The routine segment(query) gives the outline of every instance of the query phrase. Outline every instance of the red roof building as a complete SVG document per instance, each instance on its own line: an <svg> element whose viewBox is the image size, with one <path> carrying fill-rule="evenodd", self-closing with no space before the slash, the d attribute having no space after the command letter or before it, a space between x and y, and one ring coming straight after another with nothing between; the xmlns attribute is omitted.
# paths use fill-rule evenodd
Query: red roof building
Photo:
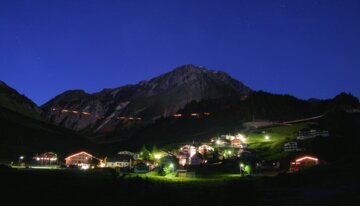
<svg viewBox="0 0 360 206"><path fill-rule="evenodd" d="M296 172L300 170L305 169L310 167L315 166L319 164L319 159L314 157L308 156L304 156L302 157L301 157L292 162L291 162L289 170L289 172Z"/></svg>
<svg viewBox="0 0 360 206"><path fill-rule="evenodd" d="M99 160L100 164L99 163L100 167L103 163L103 160L100 159L86 152L83 151L69 156L66 158L65 159L66 165L74 165L79 167L83 169L88 169L90 166L91 160L94 158Z"/></svg>

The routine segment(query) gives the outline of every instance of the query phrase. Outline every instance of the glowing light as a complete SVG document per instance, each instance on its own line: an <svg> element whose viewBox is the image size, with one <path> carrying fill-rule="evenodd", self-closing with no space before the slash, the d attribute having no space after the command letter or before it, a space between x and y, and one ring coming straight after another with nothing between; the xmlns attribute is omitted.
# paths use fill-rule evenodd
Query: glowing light
<svg viewBox="0 0 360 206"><path fill-rule="evenodd" d="M228 150L227 152L230 156L232 153L232 151Z"/></svg>
<svg viewBox="0 0 360 206"><path fill-rule="evenodd" d="M168 166L172 169L174 168L174 164L172 163Z"/></svg>
<svg viewBox="0 0 360 206"><path fill-rule="evenodd" d="M80 164L80 168L84 170L86 170L90 168L90 165L86 164L82 164L81 166Z"/></svg>
<svg viewBox="0 0 360 206"><path fill-rule="evenodd" d="M203 114L207 116L211 115L210 114L210 112L204 112Z"/></svg>
<svg viewBox="0 0 360 206"><path fill-rule="evenodd" d="M88 112L87 112L82 112L83 115L87 115L88 116L92 114Z"/></svg>
<svg viewBox="0 0 360 206"><path fill-rule="evenodd" d="M241 162L240 167L243 168L244 166L243 162L242 164Z"/></svg>
<svg viewBox="0 0 360 206"><path fill-rule="evenodd" d="M185 166L187 160L185 159L187 158L179 158L179 163L181 166Z"/></svg>
<svg viewBox="0 0 360 206"><path fill-rule="evenodd" d="M83 151L69 156L68 157L64 159L69 159L75 156L82 154L84 154L88 156L93 157L92 155L86 152Z"/></svg>
<svg viewBox="0 0 360 206"><path fill-rule="evenodd" d="M172 116L177 117L179 117L177 118L182 117L182 114L175 114Z"/></svg>
<svg viewBox="0 0 360 206"><path fill-rule="evenodd" d="M160 159L161 157L161 155L159 154L155 154L154 157L156 159Z"/></svg>
<svg viewBox="0 0 360 206"><path fill-rule="evenodd" d="M216 144L219 145L221 144L221 141L220 140L216 140Z"/></svg>
<svg viewBox="0 0 360 206"><path fill-rule="evenodd" d="M265 138L265 140L269 140L270 138L271 137L267 135L263 138Z"/></svg>
<svg viewBox="0 0 360 206"><path fill-rule="evenodd" d="M196 117L200 116L199 115L198 113L192 113L191 116Z"/></svg>
<svg viewBox="0 0 360 206"><path fill-rule="evenodd" d="M208 145L204 144L198 147L199 152L200 151L202 150L205 151L214 151L214 148Z"/></svg>
<svg viewBox="0 0 360 206"><path fill-rule="evenodd" d="M24 159L24 156L20 156L19 159L22 160Z"/></svg>
<svg viewBox="0 0 360 206"><path fill-rule="evenodd" d="M195 146L191 146L190 149L190 158L192 158L196 153L196 147Z"/></svg>
<svg viewBox="0 0 360 206"><path fill-rule="evenodd" d="M319 159L309 156L305 156L301 158L295 160L295 162L299 162L307 159L313 160L317 162L318 160Z"/></svg>

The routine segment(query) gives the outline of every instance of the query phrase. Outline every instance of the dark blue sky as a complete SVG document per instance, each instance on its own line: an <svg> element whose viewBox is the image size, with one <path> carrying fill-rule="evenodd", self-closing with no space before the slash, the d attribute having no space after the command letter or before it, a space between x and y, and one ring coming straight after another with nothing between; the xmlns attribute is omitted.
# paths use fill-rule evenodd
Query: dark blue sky
<svg viewBox="0 0 360 206"><path fill-rule="evenodd" d="M342 91L351 92L360 98L360 1L340 0L335 1L327 0L265 0L261 1L251 0L207 0L199 1L195 0L163 1L147 0L111 1L97 0L39 1L1 0L0 5L0 79L35 101L38 104L42 104L59 93L69 89L83 89L90 93L106 88L111 88L151 78L181 65L190 63L224 71L256 90L263 90L275 93L286 93L302 98L316 97L321 98L332 97Z"/></svg>

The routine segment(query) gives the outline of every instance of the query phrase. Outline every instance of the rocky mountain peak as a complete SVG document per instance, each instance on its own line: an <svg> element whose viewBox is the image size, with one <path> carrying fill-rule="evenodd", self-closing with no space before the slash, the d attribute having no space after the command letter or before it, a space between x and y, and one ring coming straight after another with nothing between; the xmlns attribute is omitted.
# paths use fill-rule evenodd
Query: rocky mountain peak
<svg viewBox="0 0 360 206"><path fill-rule="evenodd" d="M130 122L124 120L137 118L141 119L141 123L151 122L157 118L170 116L190 102L211 99L221 98L227 96L247 96L252 90L237 80L233 78L224 72L210 70L204 67L188 64L176 68L171 71L149 80L141 81L137 84L119 87L112 89L105 89L99 92L92 94L88 94L82 90L73 90L62 93L47 103L42 107L51 119L56 123L72 129L79 130L90 128L97 133L105 128L108 131L117 127L126 126ZM75 112L64 113L54 112L50 111L53 107L74 110ZM92 115L74 115L82 112L90 112Z"/></svg>

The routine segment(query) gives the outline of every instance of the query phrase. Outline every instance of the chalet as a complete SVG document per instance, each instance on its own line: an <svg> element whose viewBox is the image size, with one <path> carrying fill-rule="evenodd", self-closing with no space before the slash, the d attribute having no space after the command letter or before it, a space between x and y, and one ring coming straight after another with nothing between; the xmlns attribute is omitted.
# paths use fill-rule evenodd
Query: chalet
<svg viewBox="0 0 360 206"><path fill-rule="evenodd" d="M195 153L196 155L196 147L193 145L186 145L180 148L180 152L183 154L186 154L190 156L190 157L194 155Z"/></svg>
<svg viewBox="0 0 360 206"><path fill-rule="evenodd" d="M231 140L231 145L236 147L240 147L241 145L241 140L239 139L235 139Z"/></svg>
<svg viewBox="0 0 360 206"><path fill-rule="evenodd" d="M104 161L86 152L83 151L69 156L65 159L65 161L67 166L76 166L82 169L88 169L92 160L93 159L97 159L99 162L99 166L102 166Z"/></svg>
<svg viewBox="0 0 360 206"><path fill-rule="evenodd" d="M226 136L222 135L221 137L227 139L225 140L229 140L230 141L235 139L235 136L229 135L224 135Z"/></svg>
<svg viewBox="0 0 360 206"><path fill-rule="evenodd" d="M107 167L113 168L120 171L128 171L133 168L134 163L135 162L133 161L138 159L138 155L135 153L128 151L120 151L115 156L107 158L105 165Z"/></svg>
<svg viewBox="0 0 360 206"><path fill-rule="evenodd" d="M44 153L35 155L33 158L38 164L43 165L49 165L56 164L58 160L57 154L52 152L46 152Z"/></svg>
<svg viewBox="0 0 360 206"><path fill-rule="evenodd" d="M325 130L318 130L313 129L309 130L300 130L298 133L297 138L298 140L302 140L309 139L317 137L329 137L329 131Z"/></svg>
<svg viewBox="0 0 360 206"><path fill-rule="evenodd" d="M117 170L121 171L125 170L128 171L131 169L133 165L133 161L132 156L124 155L117 155L106 159L105 167L113 168Z"/></svg>
<svg viewBox="0 0 360 206"><path fill-rule="evenodd" d="M201 154L205 154L214 152L214 148L208 145L204 144L198 147L198 152Z"/></svg>
<svg viewBox="0 0 360 206"><path fill-rule="evenodd" d="M303 150L298 148L298 143L296 142L288 142L284 144L284 151L287 152L292 152L301 151Z"/></svg>
<svg viewBox="0 0 360 206"><path fill-rule="evenodd" d="M318 158L310 156L304 156L297 159L290 163L289 173L290 172L296 172L300 170L315 166L319 164L319 162Z"/></svg>

